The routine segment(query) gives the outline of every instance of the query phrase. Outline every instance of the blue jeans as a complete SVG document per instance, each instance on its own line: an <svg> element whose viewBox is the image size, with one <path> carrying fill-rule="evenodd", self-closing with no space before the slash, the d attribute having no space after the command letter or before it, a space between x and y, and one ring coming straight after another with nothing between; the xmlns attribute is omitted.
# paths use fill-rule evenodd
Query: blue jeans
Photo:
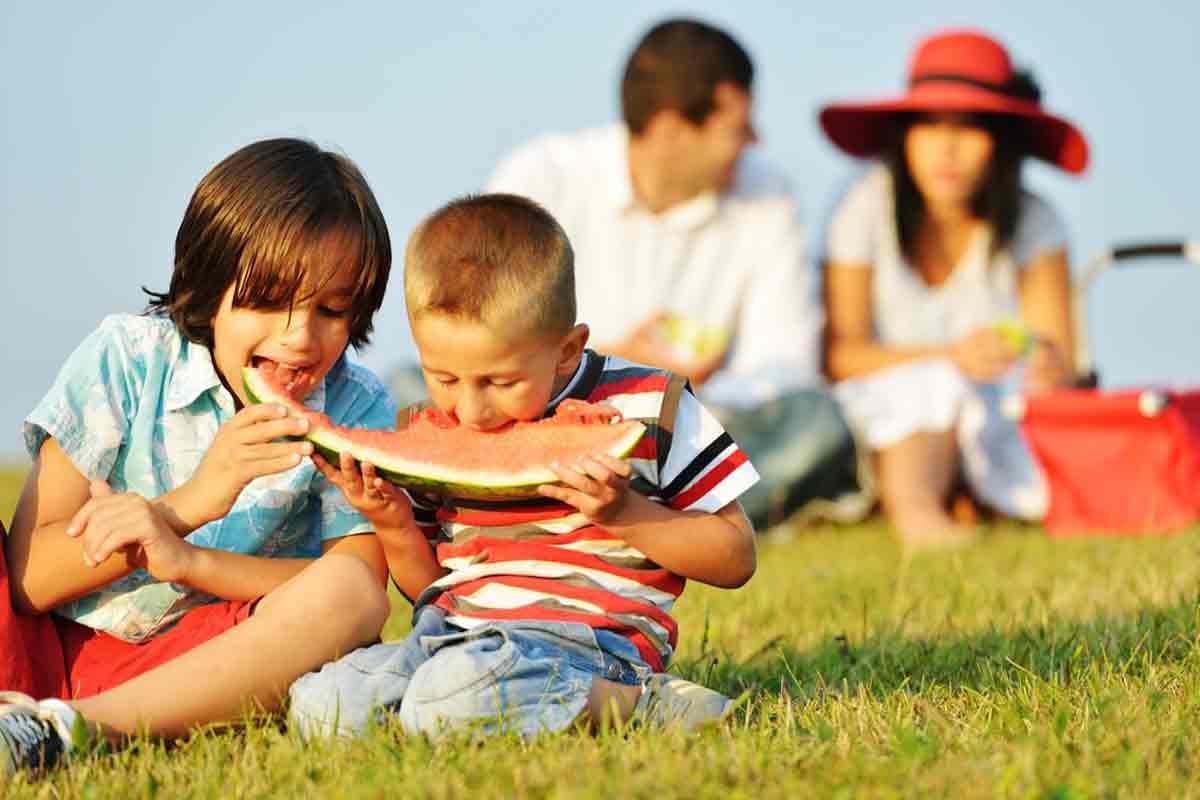
<svg viewBox="0 0 1200 800"><path fill-rule="evenodd" d="M750 409L712 409L733 439L743 450L762 478L739 498L744 511L758 529L780 521L815 500L830 499L858 491L856 452L851 433L833 397L821 388L793 391Z"/></svg>
<svg viewBox="0 0 1200 800"><path fill-rule="evenodd" d="M492 622L466 630L447 623L443 610L428 606L417 611L412 631L403 640L361 648L297 680L290 689L290 720L306 736L362 734L382 714L395 713L405 733L437 735L471 727L516 732L526 737L565 729L577 719L586 706L593 679L599 677L629 685L642 685L652 672L628 640L606 631L596 631L582 624L547 622Z"/></svg>

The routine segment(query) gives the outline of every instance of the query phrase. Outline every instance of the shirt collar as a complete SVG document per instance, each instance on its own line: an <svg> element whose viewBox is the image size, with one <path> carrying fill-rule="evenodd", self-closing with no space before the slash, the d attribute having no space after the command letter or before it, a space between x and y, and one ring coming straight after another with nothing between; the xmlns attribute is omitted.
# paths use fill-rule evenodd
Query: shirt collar
<svg viewBox="0 0 1200 800"><path fill-rule="evenodd" d="M187 408L206 392L216 390L218 403L228 406L231 414L234 404L232 398L224 387L216 370L209 348L186 340L182 345L180 360L171 374L170 381L164 400L164 410L170 412L178 411ZM320 384L304 399L303 404L309 410L323 413L325 409L328 381L344 368L346 357L344 353L330 370Z"/></svg>
<svg viewBox="0 0 1200 800"><path fill-rule="evenodd" d="M178 411L189 406L204 393L212 389L221 387L221 382L212 361L211 353L207 347L185 340L181 348L179 361L175 366L171 374L170 381L164 400L165 411Z"/></svg>
<svg viewBox="0 0 1200 800"><path fill-rule="evenodd" d="M689 200L658 214L652 214L643 207L636 198L630 172L628 155L630 135L627 126L619 125L611 138L607 169L602 171L607 180L606 193L612 208L622 214L640 212L652 217L665 227L687 231L694 230L713 220L718 213L720 201L719 193L712 191L704 192Z"/></svg>
<svg viewBox="0 0 1200 800"><path fill-rule="evenodd" d="M668 227L688 231L695 230L710 222L717 216L720 200L719 195L714 191L707 191L682 204L673 207L659 215L663 224Z"/></svg>

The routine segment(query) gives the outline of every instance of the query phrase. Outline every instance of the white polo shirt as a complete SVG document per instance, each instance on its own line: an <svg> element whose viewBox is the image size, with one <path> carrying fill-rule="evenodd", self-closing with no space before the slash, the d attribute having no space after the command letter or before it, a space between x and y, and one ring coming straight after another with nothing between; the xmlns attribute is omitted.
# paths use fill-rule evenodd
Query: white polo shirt
<svg viewBox="0 0 1200 800"><path fill-rule="evenodd" d="M628 131L622 124L568 134L550 134L535 139L501 161L486 190L527 195L544 206L563 224L575 251L579 318L592 328L592 342L600 348L623 339L656 311L665 310L734 332L727 364L703 387L706 401L724 405L753 406L786 388L819 385L819 341L824 319L816 274L806 259L798 208L785 178L751 154L743 155L735 184L727 193L706 193L657 215L646 210L635 198L628 166Z"/></svg>

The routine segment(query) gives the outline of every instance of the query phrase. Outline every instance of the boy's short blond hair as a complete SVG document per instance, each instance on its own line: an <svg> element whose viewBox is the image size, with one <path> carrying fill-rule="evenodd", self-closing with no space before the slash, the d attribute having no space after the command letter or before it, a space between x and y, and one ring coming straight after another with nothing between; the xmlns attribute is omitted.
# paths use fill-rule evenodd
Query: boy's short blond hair
<svg viewBox="0 0 1200 800"><path fill-rule="evenodd" d="M550 213L530 199L513 194L468 195L450 202L427 217L411 235L406 251L404 286L409 317L414 320L427 313L439 313L480 322L505 335L561 335L575 325L576 305L572 248L563 229Z"/></svg>

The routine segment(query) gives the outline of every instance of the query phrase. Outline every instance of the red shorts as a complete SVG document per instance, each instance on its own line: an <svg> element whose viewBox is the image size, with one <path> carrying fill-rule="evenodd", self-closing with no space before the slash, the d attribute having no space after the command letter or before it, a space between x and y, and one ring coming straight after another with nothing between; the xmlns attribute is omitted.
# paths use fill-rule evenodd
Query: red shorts
<svg viewBox="0 0 1200 800"><path fill-rule="evenodd" d="M175 658L243 622L252 615L256 601L225 601L198 607L188 612L175 626L143 643L133 644L54 615L54 619L61 641L70 699L79 699L99 693L131 679Z"/></svg>

